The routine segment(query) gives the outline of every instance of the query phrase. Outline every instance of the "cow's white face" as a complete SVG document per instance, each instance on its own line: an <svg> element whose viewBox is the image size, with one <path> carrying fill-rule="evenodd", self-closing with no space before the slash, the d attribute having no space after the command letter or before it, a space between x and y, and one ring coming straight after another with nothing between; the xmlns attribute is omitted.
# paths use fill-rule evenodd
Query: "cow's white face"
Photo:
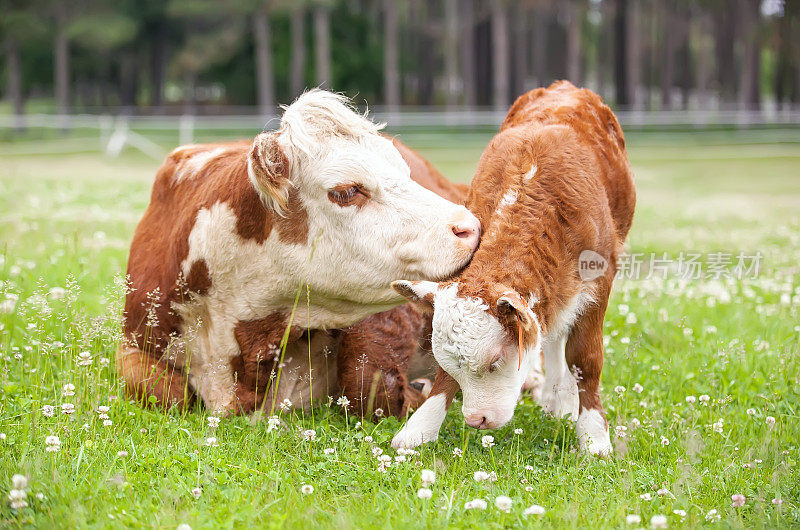
<svg viewBox="0 0 800 530"><path fill-rule="evenodd" d="M269 191L272 197L287 197L291 187L295 189L307 213L308 241L303 248L297 248L292 261L300 280L309 282L312 294L336 301L346 301L373 306L372 312L398 304L402 299L389 285L397 277L417 279L443 279L451 276L466 265L477 247L480 236L480 223L465 207L451 203L411 180L409 167L391 141L378 134L379 127L348 108L339 96L320 91L314 91L303 96L286 110L281 127L271 140L285 157L286 178Z"/></svg>
<svg viewBox="0 0 800 530"><path fill-rule="evenodd" d="M437 363L460 384L463 395L463 415L470 426L486 429L502 427L511 419L527 376L541 350L540 330L537 318L518 294L511 292L498 298L498 311L518 319L528 337L534 337L533 342L529 341L520 363L517 337L506 329L495 316L489 313L489 306L480 299L459 297L457 283L443 285L426 281L398 281L393 284L396 290L418 305L433 311L432 349Z"/></svg>

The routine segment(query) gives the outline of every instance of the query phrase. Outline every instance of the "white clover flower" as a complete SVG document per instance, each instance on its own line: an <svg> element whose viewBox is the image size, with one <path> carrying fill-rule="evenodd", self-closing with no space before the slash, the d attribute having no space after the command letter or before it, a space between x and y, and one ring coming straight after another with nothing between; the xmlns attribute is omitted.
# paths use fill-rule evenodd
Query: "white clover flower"
<svg viewBox="0 0 800 530"><path fill-rule="evenodd" d="M417 494L418 498L425 500L429 499L431 498L433 493L431 489L422 487L424 488L422 488L418 489Z"/></svg>
<svg viewBox="0 0 800 530"><path fill-rule="evenodd" d="M646 501L650 501L652 500L652 496L649 492L639 495L640 499Z"/></svg>
<svg viewBox="0 0 800 530"><path fill-rule="evenodd" d="M457 447L453 449L452 453L454 457L463 457L463 450Z"/></svg>
<svg viewBox="0 0 800 530"><path fill-rule="evenodd" d="M177 526L176 530L192 530L192 528L189 524L185 523L182 523Z"/></svg>
<svg viewBox="0 0 800 530"><path fill-rule="evenodd" d="M753 416L756 414L756 410L752 408L748 408L746 411L747 415L752 416Z"/></svg>
<svg viewBox="0 0 800 530"><path fill-rule="evenodd" d="M80 366L88 366L92 364L91 353L88 351L83 351L78 354L78 356L79 360L77 364Z"/></svg>
<svg viewBox="0 0 800 530"><path fill-rule="evenodd" d="M281 411L286 411L292 408L293 403L287 398L281 402L281 403L279 407Z"/></svg>
<svg viewBox="0 0 800 530"><path fill-rule="evenodd" d="M719 522L721 520L721 516L716 509L713 509L708 512L707 512L705 516L705 520L708 522L715 523Z"/></svg>
<svg viewBox="0 0 800 530"><path fill-rule="evenodd" d="M61 405L61 408L63 413L69 415L73 414L75 412L75 408L74 404L70 403L65 403Z"/></svg>
<svg viewBox="0 0 800 530"><path fill-rule="evenodd" d="M720 419L712 425L712 427L713 431L717 433L722 434L724 429L723 426L723 419Z"/></svg>
<svg viewBox="0 0 800 530"><path fill-rule="evenodd" d="M635 429L640 427L641 426L641 422L637 418L633 418L630 422L630 425L632 429Z"/></svg>
<svg viewBox="0 0 800 530"><path fill-rule="evenodd" d="M312 429L309 429L302 431L303 440L308 441L315 441L316 439L316 431Z"/></svg>
<svg viewBox="0 0 800 530"><path fill-rule="evenodd" d="M633 386L632 390L637 393L642 393L643 389L644 389L642 385L638 383L637 383Z"/></svg>
<svg viewBox="0 0 800 530"><path fill-rule="evenodd" d="M421 471L420 478L423 486L428 486L435 483L436 477L436 473L433 471L428 469L424 469Z"/></svg>
<svg viewBox="0 0 800 530"><path fill-rule="evenodd" d="M628 430L627 426L621 425L615 427L615 435L620 438L624 438L628 435L626 431Z"/></svg>
<svg viewBox="0 0 800 530"><path fill-rule="evenodd" d="M127 457L129 453L125 450L120 450L122 451L118 451L117 456L121 458L123 458Z"/></svg>
<svg viewBox="0 0 800 530"><path fill-rule="evenodd" d="M479 471L474 472L473 477L476 482L480 482L489 480L490 478L490 474L482 470L477 470Z"/></svg>
<svg viewBox="0 0 800 530"><path fill-rule="evenodd" d="M485 435L481 438L481 442L484 448L490 448L494 446L495 445L494 441L494 437L490 435Z"/></svg>
<svg viewBox="0 0 800 530"><path fill-rule="evenodd" d="M731 496L732 503L732 507L739 507L744 506L746 501L746 497L744 495L740 494L735 494Z"/></svg>
<svg viewBox="0 0 800 530"><path fill-rule="evenodd" d="M101 367L105 368L105 367L109 366L110 362L110 360L106 357L100 357L99 359L99 363Z"/></svg>
<svg viewBox="0 0 800 530"><path fill-rule="evenodd" d="M388 466L387 467L391 464L392 458L390 455L386 454L382 454L377 457L380 462L384 463Z"/></svg>
<svg viewBox="0 0 800 530"><path fill-rule="evenodd" d="M207 437L205 441L205 445L211 447L218 447L218 442L216 437Z"/></svg>
<svg viewBox="0 0 800 530"><path fill-rule="evenodd" d="M108 427L113 425L113 421L109 419L105 419L104 421L103 419L103 426Z"/></svg>
<svg viewBox="0 0 800 530"><path fill-rule="evenodd" d="M543 515L546 511L544 507L540 505L534 504L524 510L524 515Z"/></svg>
<svg viewBox="0 0 800 530"><path fill-rule="evenodd" d="M324 454L327 455L333 454L335 451L335 449L333 448L325 448L323 451Z"/></svg>
<svg viewBox="0 0 800 530"><path fill-rule="evenodd" d="M513 502L511 498L507 496L498 496L495 500L495 504L498 509L507 513L510 512Z"/></svg>
<svg viewBox="0 0 800 530"><path fill-rule="evenodd" d="M62 386L62 396L65 397L70 397L75 395L75 388L74 384L68 383Z"/></svg>
<svg viewBox="0 0 800 530"><path fill-rule="evenodd" d="M665 515L657 514L652 516L650 522L651 528L656 529L663 529L668 527L667 517Z"/></svg>
<svg viewBox="0 0 800 530"><path fill-rule="evenodd" d="M371 450L372 455L377 458L383 454L383 450L379 447L372 447Z"/></svg>
<svg viewBox="0 0 800 530"><path fill-rule="evenodd" d="M61 442L58 436L52 435L47 437L45 441L46 449L49 452L56 452L60 450Z"/></svg>
<svg viewBox="0 0 800 530"><path fill-rule="evenodd" d="M523 429L521 428L517 428L513 431L515 435L522 435L523 433Z"/></svg>
<svg viewBox="0 0 800 530"><path fill-rule="evenodd" d="M657 495L662 496L666 496L669 494L669 490L665 488L660 488L662 489L657 490Z"/></svg>
<svg viewBox="0 0 800 530"><path fill-rule="evenodd" d="M373 437L368 435L363 438L364 441L368 443L372 443L373 441Z"/></svg>
<svg viewBox="0 0 800 530"><path fill-rule="evenodd" d="M692 404L696 402L696 397L692 395L690 395L686 397L685 400L687 403Z"/></svg>
<svg viewBox="0 0 800 530"><path fill-rule="evenodd" d="M707 404L710 400L710 396L704 394L700 396L699 397L699 401L704 404Z"/></svg>
<svg viewBox="0 0 800 530"><path fill-rule="evenodd" d="M8 497L10 504L11 508L17 510L22 509L28 506L28 504L26 501L27 495L25 491L17 489L13 489L9 491Z"/></svg>
<svg viewBox="0 0 800 530"><path fill-rule="evenodd" d="M784 503L783 499L779 498L773 498L771 502L773 505L778 506L783 504Z"/></svg>
<svg viewBox="0 0 800 530"><path fill-rule="evenodd" d="M674 509L672 513L678 516L682 519L687 515L687 512L685 510L679 509Z"/></svg>
<svg viewBox="0 0 800 530"><path fill-rule="evenodd" d="M394 461L397 463L402 463L406 461L407 459L408 458L404 455L398 455L394 457Z"/></svg>
<svg viewBox="0 0 800 530"><path fill-rule="evenodd" d="M301 493L304 495L309 495L313 493L314 489L313 485L307 484L303 484L301 487Z"/></svg>
<svg viewBox="0 0 800 530"><path fill-rule="evenodd" d="M630 514L626 516L626 524L631 525L637 525L641 523L641 518L639 515L635 514Z"/></svg>
<svg viewBox="0 0 800 530"><path fill-rule="evenodd" d="M663 436L661 436L661 444L662 446L666 446L670 445L670 440L667 438Z"/></svg>
<svg viewBox="0 0 800 530"><path fill-rule="evenodd" d="M280 425L280 420L278 416L272 416L268 418L268 425L267 432L270 432L277 429Z"/></svg>
<svg viewBox="0 0 800 530"><path fill-rule="evenodd" d="M202 493L202 489L200 487L196 487L192 489L191 492L195 499L199 499L201 497Z"/></svg>
<svg viewBox="0 0 800 530"><path fill-rule="evenodd" d="M18 474L14 474L12 477L12 485L13 489L22 490L27 489L28 483L27 479L24 475Z"/></svg>
<svg viewBox="0 0 800 530"><path fill-rule="evenodd" d="M104 419L109 419L109 418L108 414L104 413L99 413L98 418L101 419L106 420ZM86 424L84 425L88 427L88 424Z"/></svg>
<svg viewBox="0 0 800 530"><path fill-rule="evenodd" d="M626 390L626 388L625 387L621 385L617 385L614 390L618 395L622 395Z"/></svg>
<svg viewBox="0 0 800 530"><path fill-rule="evenodd" d="M209 416L208 418L207 416L207 421L209 428L214 429L218 427L220 422L220 418L215 416Z"/></svg>
<svg viewBox="0 0 800 530"><path fill-rule="evenodd" d="M767 416L765 419L766 424L771 428L776 424L776 419L772 416Z"/></svg>
<svg viewBox="0 0 800 530"><path fill-rule="evenodd" d="M479 510L485 510L487 507L487 502L482 499L478 498L472 500L465 503L464 508L466 510L478 509Z"/></svg>
<svg viewBox="0 0 800 530"><path fill-rule="evenodd" d="M97 411L100 413L108 413L110 409L110 407L109 406L101 405L102 406L98 406Z"/></svg>
<svg viewBox="0 0 800 530"><path fill-rule="evenodd" d="M44 405L42 408L42 414L47 417L53 417L55 413L55 407L52 405Z"/></svg>
<svg viewBox="0 0 800 530"><path fill-rule="evenodd" d="M346 407L350 405L350 400L345 396L341 396L337 399L336 404L343 407Z"/></svg>
<svg viewBox="0 0 800 530"><path fill-rule="evenodd" d="M525 469L529 471L533 471L534 469L534 467L532 465L528 464L529 465L525 465Z"/></svg>
<svg viewBox="0 0 800 530"><path fill-rule="evenodd" d="M374 412L374 415L379 418L383 417L384 416L384 412L382 408L376 408Z"/></svg>

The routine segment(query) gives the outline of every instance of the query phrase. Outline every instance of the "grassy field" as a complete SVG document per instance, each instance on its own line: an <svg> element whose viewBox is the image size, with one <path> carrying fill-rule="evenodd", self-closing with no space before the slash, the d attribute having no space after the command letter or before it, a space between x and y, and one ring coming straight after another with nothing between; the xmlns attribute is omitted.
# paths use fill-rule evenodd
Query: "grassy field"
<svg viewBox="0 0 800 530"><path fill-rule="evenodd" d="M800 130L631 133L629 143L639 191L638 209L629 245L630 265L640 253L644 264L638 277L618 280L606 321L607 352L603 394L616 451L611 459L579 456L572 424L547 417L527 398L509 425L493 433L495 446L483 447L480 432L466 427L458 406L452 407L439 441L398 462L389 442L401 423L394 419L357 422L333 404L306 413L282 413L277 430L257 418L223 419L216 428L201 408L186 413L147 410L125 400L114 366L121 302L120 285L132 231L149 198L149 186L158 162L131 151L111 161L98 153L98 141L89 137L0 143L0 457L0 526L79 527L242 528L282 527L387 528L551 526L590 528L627 526L628 515L641 517L630 527L651 527L651 518L662 514L670 527L800 527ZM449 177L468 181L490 133L402 134ZM685 278L681 256L700 254L701 278ZM417 498L423 468L437 472L430 499ZM11 508L11 490L25 490L27 507ZM760 252L759 270L736 270L740 254L749 267ZM494 505L498 495L513 499L508 514ZM386 472L379 471L378 451L394 458ZM472 499L485 499L487 509L464 509ZM475 481L475 471L494 473L497 480ZM27 484L13 485L13 474L25 475ZM309 428L317 433L311 442L300 434ZM546 513L524 515L536 503ZM157 139L166 151L175 139Z"/></svg>

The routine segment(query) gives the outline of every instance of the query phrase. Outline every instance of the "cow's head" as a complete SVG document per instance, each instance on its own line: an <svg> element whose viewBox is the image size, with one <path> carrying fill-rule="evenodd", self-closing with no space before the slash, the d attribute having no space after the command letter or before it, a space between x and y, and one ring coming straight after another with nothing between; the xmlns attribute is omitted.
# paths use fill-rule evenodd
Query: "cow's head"
<svg viewBox="0 0 800 530"><path fill-rule="evenodd" d="M481 224L465 207L451 203L411 180L409 168L392 142L379 134L381 126L354 112L344 97L321 90L313 90L304 94L286 108L279 128L273 133L263 133L255 139L248 161L250 179L268 207L284 217L294 215L289 203L296 201L294 209L302 208L308 231L307 241L293 246L292 253L282 257L289 267L295 267L299 280L310 284L312 294L338 301L389 307L403 300L390 287L391 280L400 277L419 279L443 279L451 276L469 261L479 242Z"/></svg>
<svg viewBox="0 0 800 530"><path fill-rule="evenodd" d="M483 286L481 297L467 297L459 294L460 284L455 282L441 284L428 281L403 281L391 284L397 291L423 310L433 313L432 347L437 363L459 383L463 394L463 414L468 425L484 429L501 427L512 418L525 379L541 349L541 330L537 316L520 294L499 284ZM520 348L524 355L520 359Z"/></svg>

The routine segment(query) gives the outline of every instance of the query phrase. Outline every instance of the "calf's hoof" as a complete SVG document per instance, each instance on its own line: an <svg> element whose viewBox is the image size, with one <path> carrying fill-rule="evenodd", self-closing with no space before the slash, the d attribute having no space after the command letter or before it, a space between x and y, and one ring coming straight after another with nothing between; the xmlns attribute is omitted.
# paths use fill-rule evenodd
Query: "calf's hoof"
<svg viewBox="0 0 800 530"><path fill-rule="evenodd" d="M603 457L611 454L613 450L606 420L598 410L592 409L582 411L578 418L576 429L578 435L581 452Z"/></svg>

